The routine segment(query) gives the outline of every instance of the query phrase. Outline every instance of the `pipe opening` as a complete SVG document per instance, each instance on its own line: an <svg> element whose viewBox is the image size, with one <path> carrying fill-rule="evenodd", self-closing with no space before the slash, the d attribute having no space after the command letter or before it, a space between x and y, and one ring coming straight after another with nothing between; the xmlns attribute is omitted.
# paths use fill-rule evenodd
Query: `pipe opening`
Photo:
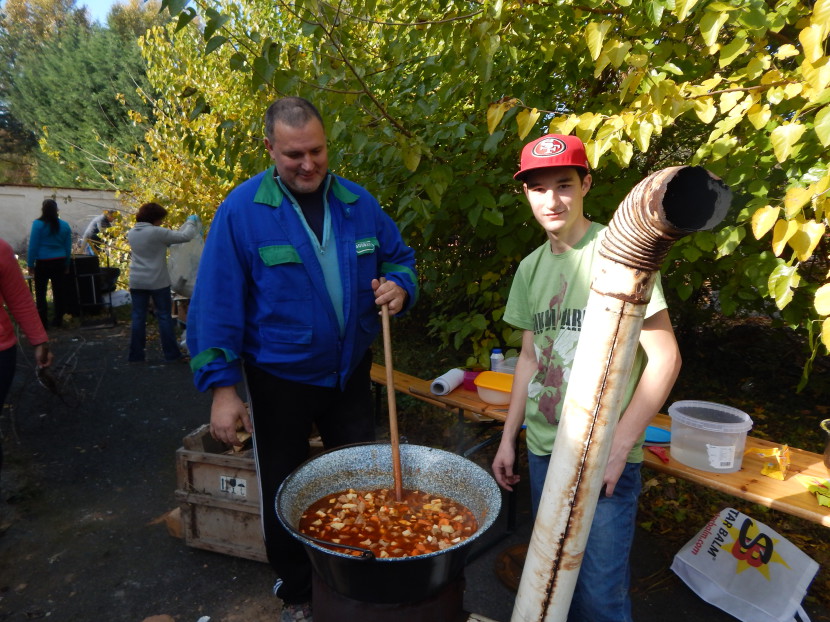
<svg viewBox="0 0 830 622"><path fill-rule="evenodd" d="M662 203L666 218L670 224L679 229L690 232L710 229L717 225L725 216L730 204L731 192L722 180L713 177L703 167L687 167L680 170L669 182Z"/></svg>
<svg viewBox="0 0 830 622"><path fill-rule="evenodd" d="M656 271L672 246L677 240L695 231L713 228L725 217L731 202L731 192L726 185L703 168L682 166L663 169L649 176L636 185L623 200L609 224L600 252L602 256L626 266L639 270Z"/></svg>

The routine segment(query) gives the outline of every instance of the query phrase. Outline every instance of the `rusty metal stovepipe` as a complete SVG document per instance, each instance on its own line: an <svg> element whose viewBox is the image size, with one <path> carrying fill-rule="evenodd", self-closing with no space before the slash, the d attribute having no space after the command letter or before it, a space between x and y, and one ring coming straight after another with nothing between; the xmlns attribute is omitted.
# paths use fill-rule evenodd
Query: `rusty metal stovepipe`
<svg viewBox="0 0 830 622"><path fill-rule="evenodd" d="M511 622L557 622L566 620L599 495L611 444L637 348L646 307L650 299L659 267L674 242L689 233L712 228L724 218L731 202L731 193L722 181L700 167L670 167L654 173L635 186L618 207L603 240L567 390L563 410L513 612Z"/></svg>

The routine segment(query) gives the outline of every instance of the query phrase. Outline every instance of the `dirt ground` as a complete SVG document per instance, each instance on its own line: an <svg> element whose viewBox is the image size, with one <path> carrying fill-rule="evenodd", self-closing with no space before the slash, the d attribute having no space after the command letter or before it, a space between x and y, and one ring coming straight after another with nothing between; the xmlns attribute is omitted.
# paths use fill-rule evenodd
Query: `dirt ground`
<svg viewBox="0 0 830 622"><path fill-rule="evenodd" d="M205 615L213 622L262 622L276 620L281 603L269 593L275 577L266 564L192 548L170 535L162 518L177 505L175 455L183 437L209 419L209 397L194 390L187 364L164 364L157 341L149 343L147 364L127 364L128 323L122 320L113 328L82 329L76 326L53 332L58 395L49 391L36 381L30 347L22 348L17 376L0 422L6 458L0 485L0 622L50 619L61 622L113 621L140 622L153 615L167 615L177 622L197 622ZM639 560L635 572L635 612L638 620L664 620L672 610L671 620L721 622L733 619L696 598L667 568L678 544L638 531ZM499 620L509 619L514 594L501 583L493 570L504 547L528 540L529 527L525 510L521 511L519 532L468 567L465 609ZM820 603L807 604L814 622L830 620ZM403 434L417 430L406 418L408 403L400 404ZM457 442L456 432L436 433L435 440Z"/></svg>

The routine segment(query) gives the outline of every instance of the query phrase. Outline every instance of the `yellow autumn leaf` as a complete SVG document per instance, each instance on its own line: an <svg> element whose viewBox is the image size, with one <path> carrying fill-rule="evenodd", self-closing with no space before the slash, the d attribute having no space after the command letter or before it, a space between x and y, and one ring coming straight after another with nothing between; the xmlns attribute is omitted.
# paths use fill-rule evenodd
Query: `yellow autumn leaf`
<svg viewBox="0 0 830 622"><path fill-rule="evenodd" d="M602 122L602 115L587 112L580 115L579 116L577 125L578 129L592 132Z"/></svg>
<svg viewBox="0 0 830 622"><path fill-rule="evenodd" d="M786 99L791 99L799 95L803 91L804 85L800 83L791 83L783 87L784 95Z"/></svg>
<svg viewBox="0 0 830 622"><path fill-rule="evenodd" d="M726 113L730 110L744 97L744 93L740 91L734 91L721 94L719 106L722 114Z"/></svg>
<svg viewBox="0 0 830 622"><path fill-rule="evenodd" d="M787 189L784 200L785 214L786 218L790 219L800 212L803 207L813 198L814 191L812 186L805 187L796 187L794 186Z"/></svg>
<svg viewBox="0 0 830 622"><path fill-rule="evenodd" d="M705 97L703 98L695 99L693 102L693 108L699 119L704 123L708 124L713 120L717 112L714 102L713 97Z"/></svg>
<svg viewBox="0 0 830 622"><path fill-rule="evenodd" d="M556 118L550 122L549 127L550 132L567 135L576 127L579 122L579 117L573 113L569 115L563 115Z"/></svg>
<svg viewBox="0 0 830 622"><path fill-rule="evenodd" d="M771 117L771 112L769 106L765 104L766 105L755 104L747 111L747 117L755 129L759 130L766 126L767 123Z"/></svg>
<svg viewBox="0 0 830 622"><path fill-rule="evenodd" d="M803 78L816 92L820 92L830 84L830 60L825 56L820 59L815 63L811 63L809 60L805 59L800 66L800 70Z"/></svg>
<svg viewBox="0 0 830 622"><path fill-rule="evenodd" d="M772 249L776 256L780 256L784 249L788 241L795 233L798 229L798 224L796 221L778 220L775 225L773 231Z"/></svg>
<svg viewBox="0 0 830 622"><path fill-rule="evenodd" d="M770 139L773 146L775 156L778 162L784 162L790 156L792 149L798 142L806 129L805 126L799 123L788 123L790 124L781 125L777 127L771 132Z"/></svg>
<svg viewBox="0 0 830 622"><path fill-rule="evenodd" d="M605 46L605 51L611 63L615 68L619 68L626 58L632 46L630 42L624 42L614 39Z"/></svg>
<svg viewBox="0 0 830 622"><path fill-rule="evenodd" d="M815 308L818 314L824 316L830 315L830 283L826 283L817 289L815 296Z"/></svg>
<svg viewBox="0 0 830 622"><path fill-rule="evenodd" d="M784 44L778 48L774 54L778 59L785 59L793 56L797 56L799 53L797 49L794 45L790 44Z"/></svg>
<svg viewBox="0 0 830 622"><path fill-rule="evenodd" d="M820 195L825 193L830 187L830 173L828 173L817 182L814 185L814 190L815 194Z"/></svg>
<svg viewBox="0 0 830 622"><path fill-rule="evenodd" d="M540 116L539 112L535 107L531 110L525 109L518 113L516 118L518 129L519 138L524 139L537 122Z"/></svg>
<svg viewBox="0 0 830 622"><path fill-rule="evenodd" d="M798 37L803 49L805 57L809 62L814 63L820 59L823 55L823 46L822 27L816 24L811 24L800 31Z"/></svg>
<svg viewBox="0 0 830 622"><path fill-rule="evenodd" d="M488 106L487 117L488 133L492 135L503 117L506 110L502 103L493 103Z"/></svg>
<svg viewBox="0 0 830 622"><path fill-rule="evenodd" d="M824 106L816 115L814 121L814 130L822 145L826 147L826 146L830 145L830 106Z"/></svg>
<svg viewBox="0 0 830 622"><path fill-rule="evenodd" d="M752 231L756 239L763 237L775 224L781 209L767 205L756 210L751 219Z"/></svg>
<svg viewBox="0 0 830 622"><path fill-rule="evenodd" d="M822 342L827 349L830 350L830 318L826 318L822 323L822 329L821 338Z"/></svg>
<svg viewBox="0 0 830 622"><path fill-rule="evenodd" d="M585 143L586 152L586 156L589 162L590 167L593 169L598 167L600 157L602 156L604 149L594 141Z"/></svg>
<svg viewBox="0 0 830 622"><path fill-rule="evenodd" d="M619 140L612 143L611 152L616 156L618 161L622 166L627 167L629 164L634 152L632 144L630 142L623 140Z"/></svg>
<svg viewBox="0 0 830 622"><path fill-rule="evenodd" d="M788 241L789 246L794 250L799 261L803 262L808 260L812 255L816 247L825 233L826 228L824 224L810 220L799 225L798 229Z"/></svg>
<svg viewBox="0 0 830 622"><path fill-rule="evenodd" d="M729 18L729 12L724 12L706 11L701 19L699 26L701 35L706 46L713 46L717 39L720 30L723 25Z"/></svg>
<svg viewBox="0 0 830 622"><path fill-rule="evenodd" d="M654 127L649 121L643 119L632 126L631 130L632 136L636 143L639 150L647 153L649 146Z"/></svg>
<svg viewBox="0 0 830 622"><path fill-rule="evenodd" d="M675 4L675 14L677 17L678 22L684 21L693 7L697 4L698 0L677 0Z"/></svg>
<svg viewBox="0 0 830 622"><path fill-rule="evenodd" d="M585 36L589 52L593 61L596 61L599 57L603 47L604 37L613 24L609 21L604 21L600 23L594 22L589 23L585 32Z"/></svg>

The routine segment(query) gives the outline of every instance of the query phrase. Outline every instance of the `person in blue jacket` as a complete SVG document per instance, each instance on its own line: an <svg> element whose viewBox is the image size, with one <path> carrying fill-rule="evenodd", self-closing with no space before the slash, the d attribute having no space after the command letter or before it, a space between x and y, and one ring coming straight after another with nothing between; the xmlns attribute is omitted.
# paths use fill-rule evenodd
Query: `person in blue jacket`
<svg viewBox="0 0 830 622"><path fill-rule="evenodd" d="M230 445L239 445L238 429L252 433L261 501L263 528L268 559L279 577L274 592L283 602L282 621L310 620L311 567L303 547L280 524L273 509L279 484L307 458L312 425L316 426L326 449L375 439L373 404L370 387L371 347L379 332L379 306L387 304L391 316L409 309L418 297L414 251L404 243L395 224L366 189L328 171L327 139L320 113L309 101L290 96L275 101L266 111L264 144L275 165L236 187L218 208L205 243L188 316L187 341L196 388L212 392L210 431L214 438ZM235 387L241 384L247 391L247 409Z"/></svg>
<svg viewBox="0 0 830 622"><path fill-rule="evenodd" d="M27 257L28 273L34 278L36 305L43 326L48 326L47 307L47 287L51 281L54 308L53 327L60 327L66 310L66 289L69 278L72 242L72 234L70 225L58 216L59 210L56 200L46 199L42 203L41 216L33 222L30 234Z"/></svg>

